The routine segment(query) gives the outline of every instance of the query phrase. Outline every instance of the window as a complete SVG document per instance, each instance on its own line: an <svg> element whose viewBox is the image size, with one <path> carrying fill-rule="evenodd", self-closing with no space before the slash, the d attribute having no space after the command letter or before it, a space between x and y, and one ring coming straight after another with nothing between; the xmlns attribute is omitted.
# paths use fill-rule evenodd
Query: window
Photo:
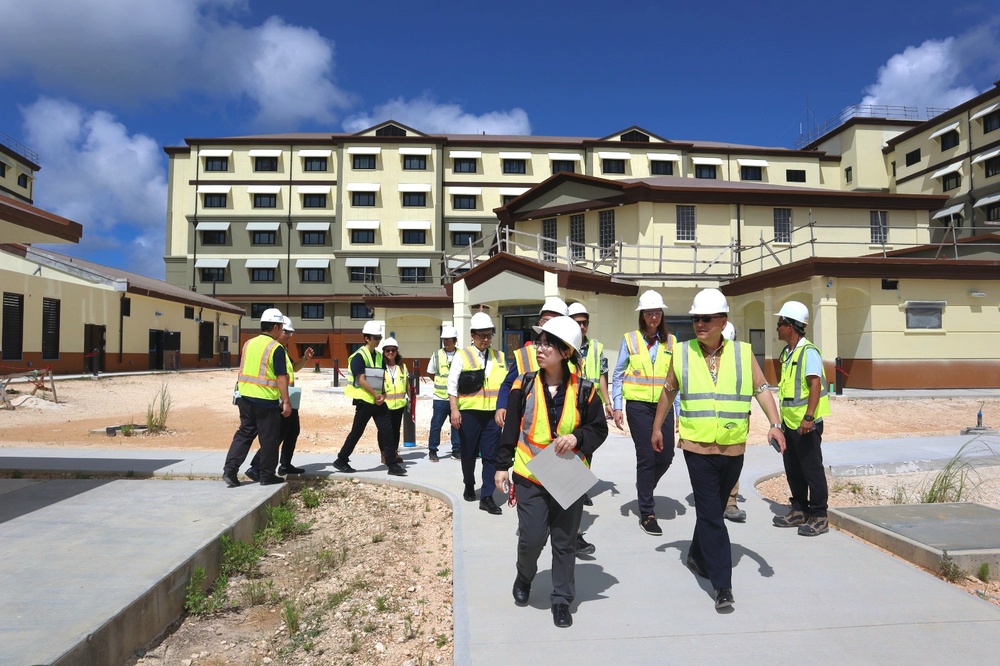
<svg viewBox="0 0 1000 666"><path fill-rule="evenodd" d="M921 157L921 152L919 148L910 152L905 155L905 162L906 166L911 166L916 163L920 161Z"/></svg>
<svg viewBox="0 0 1000 666"><path fill-rule="evenodd" d="M791 233L792 229L791 224L792 210L785 208L775 208L773 211L774 241L780 243L791 243Z"/></svg>
<svg viewBox="0 0 1000 666"><path fill-rule="evenodd" d="M650 162L651 175L673 175L673 161L655 160Z"/></svg>
<svg viewBox="0 0 1000 666"><path fill-rule="evenodd" d="M302 245L326 245L326 231L305 231L301 233Z"/></svg>
<svg viewBox="0 0 1000 666"><path fill-rule="evenodd" d="M986 222L1000 222L1000 203L987 206L986 211Z"/></svg>
<svg viewBox="0 0 1000 666"><path fill-rule="evenodd" d="M1000 110L991 113L983 117L983 130L984 134L1000 129Z"/></svg>
<svg viewBox="0 0 1000 666"><path fill-rule="evenodd" d="M650 136L636 130L632 130L625 133L620 136L620 140L624 142L650 142Z"/></svg>
<svg viewBox="0 0 1000 666"><path fill-rule="evenodd" d="M716 165L695 165L695 177L702 179L717 179L717 169Z"/></svg>
<svg viewBox="0 0 1000 666"><path fill-rule="evenodd" d="M369 309L364 303L351 303L350 308L350 317L353 319L372 319L374 316L374 311Z"/></svg>
<svg viewBox="0 0 1000 666"><path fill-rule="evenodd" d="M251 303L250 316L252 319L259 320L265 310L269 309L274 307L273 303Z"/></svg>
<svg viewBox="0 0 1000 666"><path fill-rule="evenodd" d="M306 157L304 160L304 170L307 172L326 172L328 169L328 158L324 157Z"/></svg>
<svg viewBox="0 0 1000 666"><path fill-rule="evenodd" d="M354 155L352 161L352 167L356 170L372 170L376 169L376 155Z"/></svg>
<svg viewBox="0 0 1000 666"><path fill-rule="evenodd" d="M367 229L351 229L351 244L371 244L375 243L375 230Z"/></svg>
<svg viewBox="0 0 1000 666"><path fill-rule="evenodd" d="M254 170L257 172L274 172L278 170L278 157L260 156L256 156L254 164Z"/></svg>
<svg viewBox="0 0 1000 666"><path fill-rule="evenodd" d="M373 282L375 279L375 267L350 267L350 282Z"/></svg>
<svg viewBox="0 0 1000 666"><path fill-rule="evenodd" d="M6 176L7 166L4 162L0 162L0 177L4 177Z"/></svg>
<svg viewBox="0 0 1000 666"><path fill-rule="evenodd" d="M204 283L221 282L225 282L225 268L217 267L205 267L200 269L201 271L201 281Z"/></svg>
<svg viewBox="0 0 1000 666"><path fill-rule="evenodd" d="M871 244L884 244L887 240L888 216L887 211L870 211L870 232Z"/></svg>
<svg viewBox="0 0 1000 666"><path fill-rule="evenodd" d="M961 183L961 174L957 172L953 172L942 177L942 191L948 191L959 187Z"/></svg>
<svg viewBox="0 0 1000 666"><path fill-rule="evenodd" d="M403 230L402 235L402 244L426 244L426 230L407 230Z"/></svg>
<svg viewBox="0 0 1000 666"><path fill-rule="evenodd" d="M202 245L225 245L227 238L227 232L224 230L206 230L202 232Z"/></svg>
<svg viewBox="0 0 1000 666"><path fill-rule="evenodd" d="M120 299L121 309L121 313L122 317L130 317L131 311L131 300L128 296L124 298Z"/></svg>
<svg viewBox="0 0 1000 666"><path fill-rule="evenodd" d="M477 173L477 158L454 158L453 169L455 173Z"/></svg>
<svg viewBox="0 0 1000 666"><path fill-rule="evenodd" d="M428 269L425 267L403 267L399 269L402 283L423 283L427 281L427 273Z"/></svg>
<svg viewBox="0 0 1000 666"><path fill-rule="evenodd" d="M17 185L23 188L28 188L28 176L24 174L20 174L17 179Z"/></svg>
<svg viewBox="0 0 1000 666"><path fill-rule="evenodd" d="M696 227L695 206L689 205L678 205L676 208L676 239L679 241L696 241Z"/></svg>
<svg viewBox="0 0 1000 666"><path fill-rule="evenodd" d="M625 174L626 172L624 159L602 159L602 172L606 174Z"/></svg>
<svg viewBox="0 0 1000 666"><path fill-rule="evenodd" d="M912 301L907 303L905 312L907 329L940 329L943 327L942 320L943 310L946 303L941 301L934 301L916 302Z"/></svg>
<svg viewBox="0 0 1000 666"><path fill-rule="evenodd" d="M508 204L515 199L519 195L501 195L502 205L506 205Z"/></svg>
<svg viewBox="0 0 1000 666"><path fill-rule="evenodd" d="M326 208L327 204L327 194L305 194L303 197L303 208Z"/></svg>
<svg viewBox="0 0 1000 666"><path fill-rule="evenodd" d="M2 351L2 360L21 360L23 352L23 330L24 298L23 294L3 292L2 340L0 342L0 351ZM0 390L4 390L1 386Z"/></svg>
<svg viewBox="0 0 1000 666"><path fill-rule="evenodd" d="M218 157L205 157L205 172L224 172L228 171L228 156L220 156Z"/></svg>
<svg viewBox="0 0 1000 666"><path fill-rule="evenodd" d="M942 151L956 147L959 143L959 135L957 130L952 130L940 136L941 147Z"/></svg>
<svg viewBox="0 0 1000 666"><path fill-rule="evenodd" d="M806 182L806 171L803 169L786 169L786 182Z"/></svg>
<svg viewBox="0 0 1000 666"><path fill-rule="evenodd" d="M427 158L423 155L405 155L403 162L403 170L427 170Z"/></svg>
<svg viewBox="0 0 1000 666"><path fill-rule="evenodd" d="M60 351L60 299L42 298L42 337L41 346L43 359L58 359Z"/></svg>
<svg viewBox="0 0 1000 666"><path fill-rule="evenodd" d="M985 176L988 178L1000 174L1000 156L998 156L985 161L984 168L985 166Z"/></svg>
<svg viewBox="0 0 1000 666"><path fill-rule="evenodd" d="M758 166L741 166L741 180L746 181L762 181L762 167Z"/></svg>
<svg viewBox="0 0 1000 666"><path fill-rule="evenodd" d="M194 311L194 306L184 306L184 318L187 319L192 320L195 318Z"/></svg>
<svg viewBox="0 0 1000 666"><path fill-rule="evenodd" d="M557 173L562 172L575 173L575 162L571 160L552 160L552 174L554 175Z"/></svg>
<svg viewBox="0 0 1000 666"><path fill-rule="evenodd" d="M308 319L312 320L323 319L325 315L324 311L325 308L323 303L303 303L301 307L301 318L305 320Z"/></svg>
<svg viewBox="0 0 1000 666"><path fill-rule="evenodd" d="M253 231L251 237L252 245L276 245L276 231Z"/></svg>
<svg viewBox="0 0 1000 666"><path fill-rule="evenodd" d="M227 194L223 193L207 193L203 195L203 208L227 208Z"/></svg>
<svg viewBox="0 0 1000 666"><path fill-rule="evenodd" d="M853 167L846 167L844 171L845 173L845 183L853 183Z"/></svg>
<svg viewBox="0 0 1000 666"><path fill-rule="evenodd" d="M352 192L352 206L359 207L375 207L375 192Z"/></svg>
<svg viewBox="0 0 1000 666"><path fill-rule="evenodd" d="M402 204L405 207L426 207L426 193L422 192L404 192Z"/></svg>
<svg viewBox="0 0 1000 666"><path fill-rule="evenodd" d="M453 208L459 210L475 210L477 207L477 199L476 195L453 195Z"/></svg>
<svg viewBox="0 0 1000 666"><path fill-rule="evenodd" d="M253 200L253 208L276 208L277 198L277 194L267 194L255 193Z"/></svg>
<svg viewBox="0 0 1000 666"><path fill-rule="evenodd" d="M569 225L570 232L571 255L573 259L583 259L585 255L585 248L583 247L585 243L585 216L581 214L570 215Z"/></svg>
<svg viewBox="0 0 1000 666"><path fill-rule="evenodd" d="M251 268L251 282L274 282L275 278L275 269L271 268Z"/></svg>
<svg viewBox="0 0 1000 666"><path fill-rule="evenodd" d="M526 159L503 159L502 169L504 174L526 174Z"/></svg>
<svg viewBox="0 0 1000 666"><path fill-rule="evenodd" d="M602 248L601 255L601 259L610 256L613 252L613 248L615 241L615 210L599 211L599 235L598 244Z"/></svg>
<svg viewBox="0 0 1000 666"><path fill-rule="evenodd" d="M301 271L301 282L306 283L321 283L326 281L326 268L303 268Z"/></svg>
<svg viewBox="0 0 1000 666"><path fill-rule="evenodd" d="M471 231L458 231L456 232L452 232L452 244L455 246L466 247L479 241L480 237L479 232Z"/></svg>
<svg viewBox="0 0 1000 666"><path fill-rule="evenodd" d="M554 261L558 258L556 254L557 244L556 240L557 234L557 222L556 218L548 218L542 220L542 260L547 261Z"/></svg>
<svg viewBox="0 0 1000 666"><path fill-rule="evenodd" d="M376 130L375 135L381 137L390 136L395 137L408 136L405 130L393 124L389 124Z"/></svg>
<svg viewBox="0 0 1000 666"><path fill-rule="evenodd" d="M199 323L199 341L198 345L199 351L199 359L211 359L214 355L214 324L210 321L204 321Z"/></svg>

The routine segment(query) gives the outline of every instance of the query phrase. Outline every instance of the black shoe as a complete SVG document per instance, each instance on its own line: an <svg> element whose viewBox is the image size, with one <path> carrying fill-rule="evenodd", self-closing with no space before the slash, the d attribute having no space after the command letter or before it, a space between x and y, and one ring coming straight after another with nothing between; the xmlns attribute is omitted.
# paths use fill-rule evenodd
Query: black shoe
<svg viewBox="0 0 1000 666"><path fill-rule="evenodd" d="M472 502L476 500L475 490L471 487L466 487L463 493L463 499L468 502Z"/></svg>
<svg viewBox="0 0 1000 666"><path fill-rule="evenodd" d="M461 455L460 451L452 451L451 454L451 458L454 459L459 460L461 459Z"/></svg>
<svg viewBox="0 0 1000 666"><path fill-rule="evenodd" d="M591 498L587 495L586 494L584 495L583 504L585 506L593 506L593 502Z"/></svg>
<svg viewBox="0 0 1000 666"><path fill-rule="evenodd" d="M583 533L578 533L576 539L576 551L577 555L589 555L595 553L596 549L595 545L586 541L583 537Z"/></svg>
<svg viewBox="0 0 1000 666"><path fill-rule="evenodd" d="M439 461L439 457L437 452L435 451L430 451L428 457L431 462L437 462Z"/></svg>
<svg viewBox="0 0 1000 666"><path fill-rule="evenodd" d="M278 467L277 472L281 475L295 474L298 475L304 474L306 471L305 469L297 467L290 465L283 465Z"/></svg>
<svg viewBox="0 0 1000 666"><path fill-rule="evenodd" d="M240 486L241 484L237 477L237 474L234 472L224 471L222 477L227 487L232 488Z"/></svg>
<svg viewBox="0 0 1000 666"><path fill-rule="evenodd" d="M703 565L699 563L689 554L686 563L687 567L691 569L695 573L699 576L703 578L709 578L709 577Z"/></svg>
<svg viewBox="0 0 1000 666"><path fill-rule="evenodd" d="M259 471L255 468L251 467L246 470L245 475L254 482L258 482L260 479L260 475Z"/></svg>
<svg viewBox="0 0 1000 666"><path fill-rule="evenodd" d="M557 604L552 604L552 612L554 624L556 627L565 628L572 626L572 617L569 611L569 604Z"/></svg>
<svg viewBox="0 0 1000 666"><path fill-rule="evenodd" d="M260 479L259 483L263 486L268 485L274 485L286 483L283 477L272 474L266 473L260 473Z"/></svg>
<svg viewBox="0 0 1000 666"><path fill-rule="evenodd" d="M485 511L493 515L501 515L503 510L497 505L492 497L485 497L480 500L479 509Z"/></svg>
<svg viewBox="0 0 1000 666"><path fill-rule="evenodd" d="M715 605L716 609L720 609L733 606L734 599L731 588L719 588L715 590L716 596Z"/></svg>
<svg viewBox="0 0 1000 666"><path fill-rule="evenodd" d="M337 459L332 464L334 468L342 472L349 473L355 473L357 470L351 467L348 462Z"/></svg>
<svg viewBox="0 0 1000 666"><path fill-rule="evenodd" d="M655 536L662 536L663 533L657 522L655 515L649 514L641 518L640 523L641 529L648 534Z"/></svg>
<svg viewBox="0 0 1000 666"><path fill-rule="evenodd" d="M521 581L520 577L517 577L513 585L512 592L515 604L520 607L528 606L531 587L530 583L526 583Z"/></svg>
<svg viewBox="0 0 1000 666"><path fill-rule="evenodd" d="M397 462L392 464L388 465L388 474L396 476L406 476L407 472L403 466Z"/></svg>

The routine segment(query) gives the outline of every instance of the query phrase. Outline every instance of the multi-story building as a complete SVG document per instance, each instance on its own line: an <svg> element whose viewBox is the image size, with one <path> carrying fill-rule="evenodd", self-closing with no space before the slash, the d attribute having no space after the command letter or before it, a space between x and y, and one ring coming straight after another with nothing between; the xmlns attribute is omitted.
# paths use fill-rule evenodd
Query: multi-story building
<svg viewBox="0 0 1000 666"><path fill-rule="evenodd" d="M33 192L35 173L39 170L37 154L33 151L5 134L0 132L0 196L6 196L29 204L33 203Z"/></svg>

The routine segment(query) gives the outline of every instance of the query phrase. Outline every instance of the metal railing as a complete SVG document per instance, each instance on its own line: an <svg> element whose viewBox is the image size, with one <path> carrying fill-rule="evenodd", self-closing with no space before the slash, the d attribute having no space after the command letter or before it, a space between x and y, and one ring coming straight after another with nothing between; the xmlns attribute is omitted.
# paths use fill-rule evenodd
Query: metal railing
<svg viewBox="0 0 1000 666"><path fill-rule="evenodd" d="M840 113L824 122L801 134L795 142L795 148L800 149L852 119L860 117L869 118L881 118L889 120L913 120L924 121L929 120L949 110L948 108L927 107L922 110L918 107L910 106L856 104L843 108Z"/></svg>
<svg viewBox="0 0 1000 666"><path fill-rule="evenodd" d="M0 143L1 143L34 164L39 165L39 157L37 153L18 141L3 132L0 132Z"/></svg>

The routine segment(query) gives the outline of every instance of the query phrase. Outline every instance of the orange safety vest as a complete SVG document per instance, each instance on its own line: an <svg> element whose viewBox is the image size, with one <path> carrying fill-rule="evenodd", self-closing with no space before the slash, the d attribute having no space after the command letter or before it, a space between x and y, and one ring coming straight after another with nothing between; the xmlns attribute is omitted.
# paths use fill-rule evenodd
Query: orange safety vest
<svg viewBox="0 0 1000 666"><path fill-rule="evenodd" d="M533 379L534 385L526 397L521 422L521 431L514 457L513 472L539 485L541 484L528 469L528 462L554 440L545 402L545 387L538 372ZM562 411L555 429L556 436L570 434L579 427L582 417L582 407L578 404L582 379L577 375L570 375ZM512 385L512 390L519 389L524 390L522 383L525 378L521 374ZM585 404L593 400L596 390L593 384L588 382L591 387ZM582 454L576 453L585 463L589 465Z"/></svg>

